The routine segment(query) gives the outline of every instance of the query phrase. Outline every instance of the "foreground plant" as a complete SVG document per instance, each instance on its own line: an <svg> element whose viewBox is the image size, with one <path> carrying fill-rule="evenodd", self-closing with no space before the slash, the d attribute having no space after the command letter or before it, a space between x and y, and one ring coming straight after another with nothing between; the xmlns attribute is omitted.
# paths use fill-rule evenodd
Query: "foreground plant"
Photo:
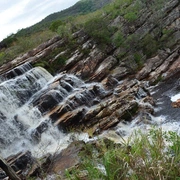
<svg viewBox="0 0 180 180"><path fill-rule="evenodd" d="M90 144L86 144L79 156L81 157L81 162L78 167L67 171L66 175L68 179L83 180L93 180L97 179L108 180L170 180L176 180L180 179L180 137L174 132L163 132L162 129L153 129L144 134L140 131L133 133L131 137L130 136L126 142L124 139L121 145L115 144L109 140L100 140L96 142Z"/></svg>

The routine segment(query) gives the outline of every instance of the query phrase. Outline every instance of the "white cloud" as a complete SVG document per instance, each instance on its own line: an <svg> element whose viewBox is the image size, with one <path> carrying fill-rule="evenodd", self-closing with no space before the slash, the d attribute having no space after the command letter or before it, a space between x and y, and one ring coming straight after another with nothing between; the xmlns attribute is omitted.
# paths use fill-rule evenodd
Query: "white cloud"
<svg viewBox="0 0 180 180"><path fill-rule="evenodd" d="M12 33L16 33L17 31L18 30L32 25L38 22L44 18L48 15L55 12L60 11L71 6L77 2L79 0L66 0L64 3L64 0L20 0L12 0L7 0L3 2L1 0L0 5L0 41Z"/></svg>

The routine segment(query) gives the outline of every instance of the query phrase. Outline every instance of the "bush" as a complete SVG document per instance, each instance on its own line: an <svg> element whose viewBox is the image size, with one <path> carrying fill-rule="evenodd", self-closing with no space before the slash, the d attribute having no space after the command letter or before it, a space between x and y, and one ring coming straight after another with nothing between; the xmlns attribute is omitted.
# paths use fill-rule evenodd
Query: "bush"
<svg viewBox="0 0 180 180"><path fill-rule="evenodd" d="M10 35L1 41L2 44L4 44L4 46L9 47L15 42L17 41L17 39L15 35L16 34L12 34Z"/></svg>
<svg viewBox="0 0 180 180"><path fill-rule="evenodd" d="M154 38L151 34L147 34L142 41L140 45L142 48L144 54L147 55L148 58L155 54L157 51L159 47L159 44Z"/></svg>
<svg viewBox="0 0 180 180"><path fill-rule="evenodd" d="M56 32L57 32L59 26L64 25L64 24L61 20L57 20L57 21L52 22L49 28L51 31Z"/></svg>
<svg viewBox="0 0 180 180"><path fill-rule="evenodd" d="M122 32L121 31L117 31L119 32L116 32L113 38L113 42L116 47L119 47L123 44L124 40L124 36Z"/></svg>
<svg viewBox="0 0 180 180"><path fill-rule="evenodd" d="M143 65L142 54L138 53L135 53L134 55L134 59L136 63L138 66L138 68L141 68Z"/></svg>
<svg viewBox="0 0 180 180"><path fill-rule="evenodd" d="M0 64L1 66L4 61L5 55L5 53L4 52L0 52Z"/></svg>
<svg viewBox="0 0 180 180"><path fill-rule="evenodd" d="M88 21L84 24L84 29L86 33L90 36L97 42L100 44L109 44L111 41L111 37L112 29L110 26L109 28L106 20L105 20L101 17L94 17Z"/></svg>
<svg viewBox="0 0 180 180"><path fill-rule="evenodd" d="M124 15L124 18L130 22L131 22L135 21L138 17L136 12L128 12L128 13Z"/></svg>

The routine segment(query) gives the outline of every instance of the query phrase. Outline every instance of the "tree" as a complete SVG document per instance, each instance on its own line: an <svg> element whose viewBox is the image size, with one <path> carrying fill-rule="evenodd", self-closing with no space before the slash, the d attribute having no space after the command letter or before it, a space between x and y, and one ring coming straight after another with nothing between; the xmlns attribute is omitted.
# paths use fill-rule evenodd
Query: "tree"
<svg viewBox="0 0 180 180"><path fill-rule="evenodd" d="M58 27L64 24L65 23L60 20L58 20L53 22L52 22L49 28L51 31L56 32L58 31Z"/></svg>

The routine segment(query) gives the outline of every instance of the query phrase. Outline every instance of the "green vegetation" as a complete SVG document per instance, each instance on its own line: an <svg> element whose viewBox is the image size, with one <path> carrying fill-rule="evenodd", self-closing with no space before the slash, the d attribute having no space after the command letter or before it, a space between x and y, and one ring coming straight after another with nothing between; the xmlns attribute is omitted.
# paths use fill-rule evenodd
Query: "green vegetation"
<svg viewBox="0 0 180 180"><path fill-rule="evenodd" d="M84 24L84 28L85 32L97 42L102 45L105 44L110 44L111 42L111 38L112 28L108 26L108 23L104 18L100 17L95 17L91 19Z"/></svg>
<svg viewBox="0 0 180 180"><path fill-rule="evenodd" d="M6 44L8 48L0 50L0 64L2 64L5 62L11 61L13 59L19 55L25 53L30 50L31 50L41 44L50 39L56 34L50 31L42 31L44 32L34 34L30 36L24 37L17 37L14 41L14 37L11 37L11 36L5 39L5 42L7 42L6 39L9 39L8 43Z"/></svg>
<svg viewBox="0 0 180 180"><path fill-rule="evenodd" d="M65 24L65 23L60 20L55 20L57 21L52 22L49 28L51 31L56 32L57 32L59 26L61 26Z"/></svg>
<svg viewBox="0 0 180 180"><path fill-rule="evenodd" d="M28 28L20 30L17 34L19 36L24 36L29 35L46 30L48 30L49 26L51 26L51 23L55 22L53 21L65 20L70 17L75 17L81 14L87 14L91 12L93 12L99 9L113 1L114 0L81 0L76 3L76 4L69 8L52 14L48 16L38 23Z"/></svg>
<svg viewBox="0 0 180 180"><path fill-rule="evenodd" d="M69 57L67 53L58 54L68 48L69 47L65 46L60 48L55 48L52 52L41 60L37 62L34 64L32 65L36 67L36 66L40 66L44 68L50 72L51 74L55 75L62 67L65 63L68 58Z"/></svg>
<svg viewBox="0 0 180 180"><path fill-rule="evenodd" d="M85 145L82 151L79 155L81 159L79 166L67 171L66 175L68 179L75 180L80 180L84 179L89 180L99 179L106 180L151 180L153 179L176 180L180 179L180 171L179 167L180 157L180 137L174 132L165 132L160 129L151 129L150 131L143 133L140 131L134 133L130 136L126 142L122 137L122 144L115 144L111 141L106 139L102 140L89 144Z"/></svg>
<svg viewBox="0 0 180 180"><path fill-rule="evenodd" d="M70 42L71 40L71 34L76 30L75 25L76 19L73 18L79 15L80 16L86 16L87 13L95 11L99 9L112 1L112 0L82 0L78 2L73 6L67 9L57 13L50 15L40 22L28 28L19 30L16 34L13 34L4 39L1 43L0 56L0 65L9 61L13 59L19 55L24 53L36 47L54 36L58 34L63 37L65 37L67 41L68 40L71 47L72 47L73 42ZM83 14L85 15L80 15Z"/></svg>
<svg viewBox="0 0 180 180"><path fill-rule="evenodd" d="M79 30L83 30L88 37L94 40L94 41L100 49L106 53L107 46L110 46L120 50L116 56L119 62L124 61L128 67L131 63L136 65L131 66L133 72L139 70L142 66L145 60L157 54L158 49L167 47L172 48L175 42L172 35L173 31L170 29L163 28L162 24L163 14L160 10L162 8L165 1L161 0L154 1L138 0L97 0L81 0L73 6L63 11L50 15L39 23L29 28L20 30L17 34L10 36L3 40L0 52L0 65L11 60L19 55L28 51L34 48L40 44L58 34L61 37L66 41L66 46L71 53L76 46L81 51L76 39L72 38L73 33ZM142 17L146 7L155 14L150 23L154 23L154 28L152 32L145 32L143 30L141 34L134 33L139 26L139 17ZM61 60L49 63L51 69L62 66ZM40 64L46 67L42 62L42 59ZM49 59L46 58L47 63L52 57ZM84 55L89 55L86 51Z"/></svg>

